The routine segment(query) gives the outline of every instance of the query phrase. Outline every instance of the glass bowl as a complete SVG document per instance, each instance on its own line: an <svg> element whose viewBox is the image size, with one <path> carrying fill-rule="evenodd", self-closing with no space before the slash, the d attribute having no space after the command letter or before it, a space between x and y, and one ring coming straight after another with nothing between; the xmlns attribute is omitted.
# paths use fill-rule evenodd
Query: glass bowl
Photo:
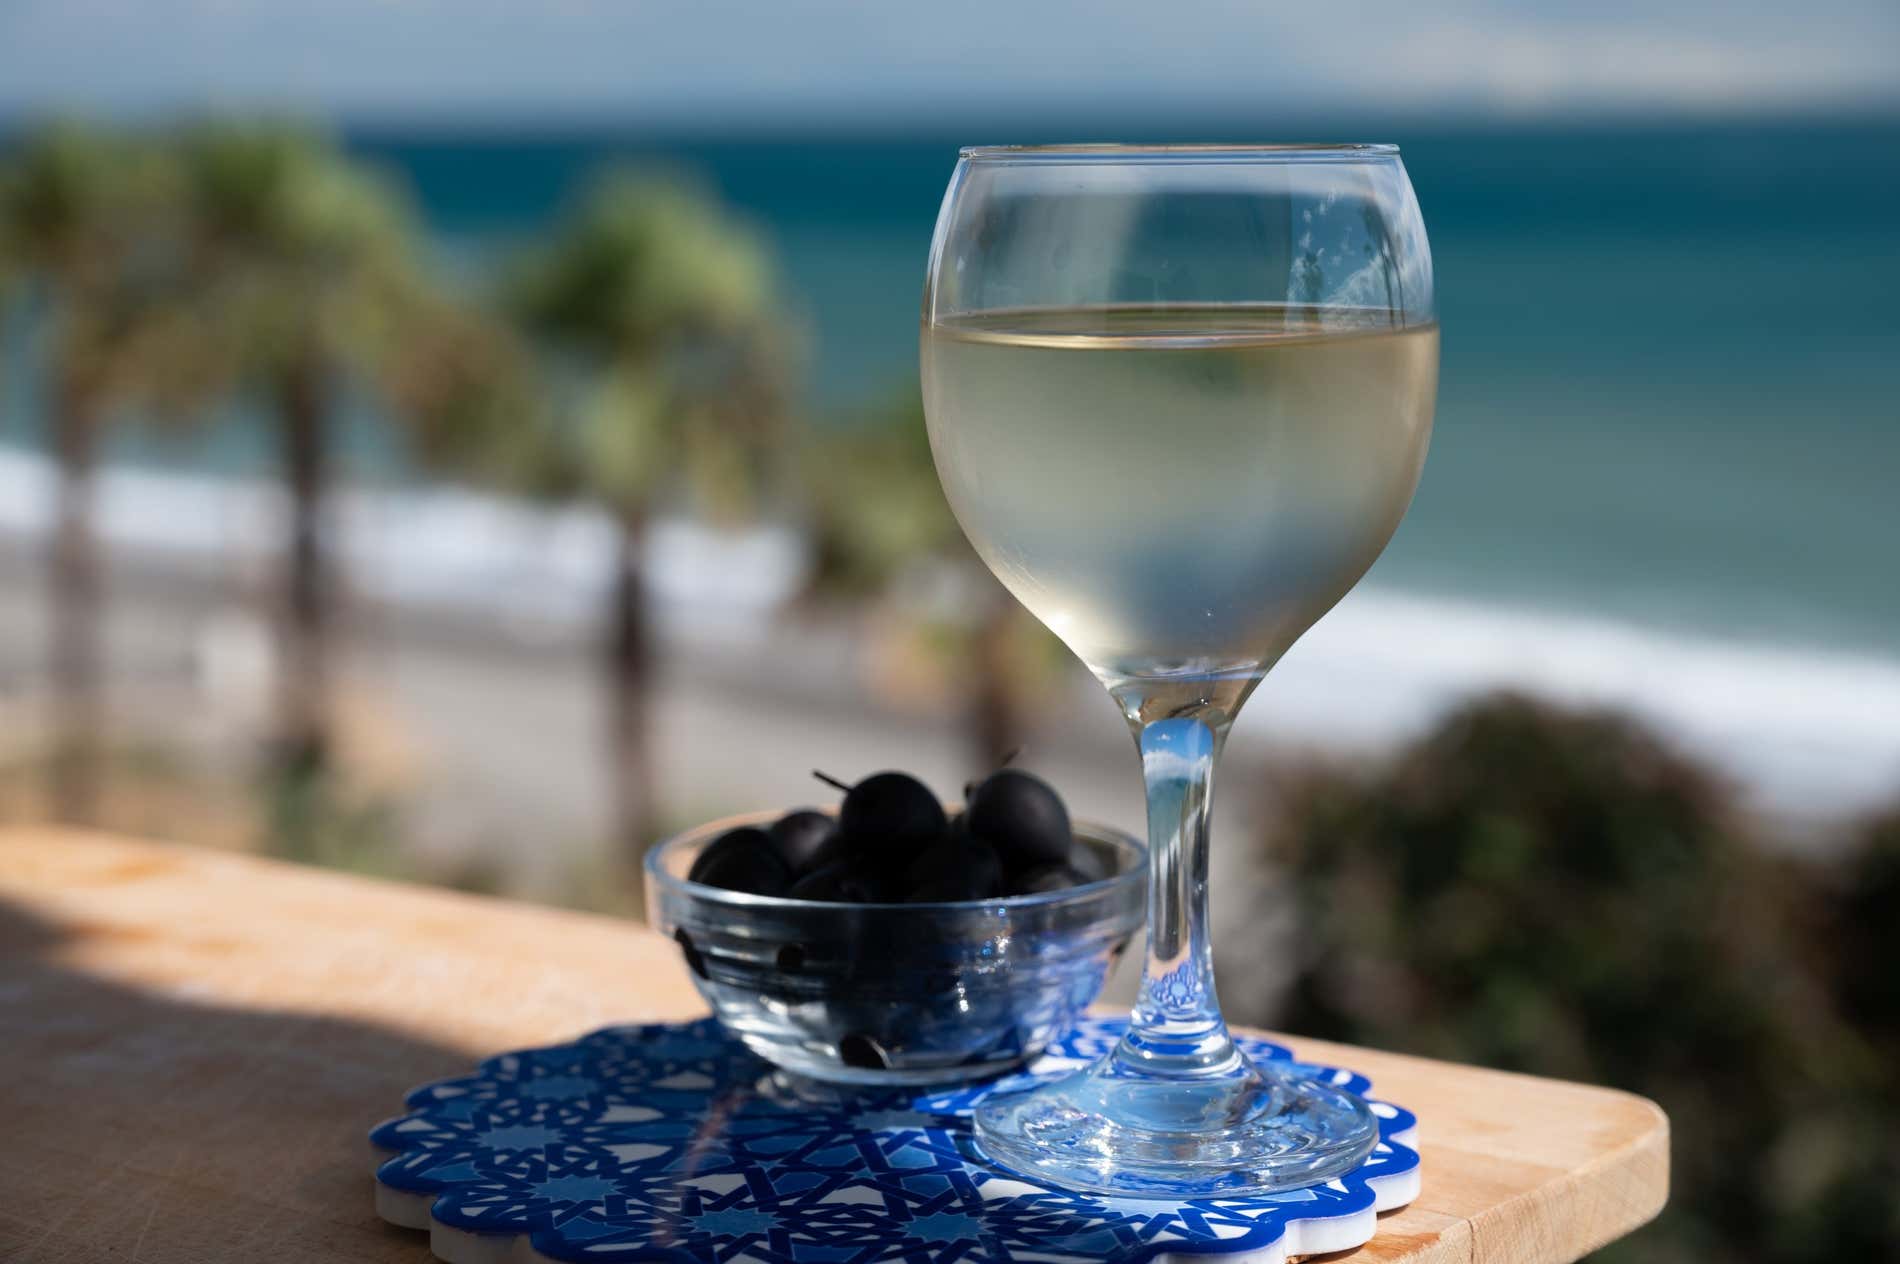
<svg viewBox="0 0 1900 1264"><path fill-rule="evenodd" d="M965 902L846 904L747 894L695 883L685 877L702 849L727 831L747 824L765 828L780 814L764 813L713 821L655 846L646 859L648 922L679 944L698 989L723 1024L757 1054L783 1069L822 1080L861 1084L929 1084L988 1078L1022 1064L1067 1030L1099 993L1114 962L1143 920L1147 851L1131 837L1100 825L1077 823L1075 844L1095 851L1109 877L1055 892Z"/></svg>

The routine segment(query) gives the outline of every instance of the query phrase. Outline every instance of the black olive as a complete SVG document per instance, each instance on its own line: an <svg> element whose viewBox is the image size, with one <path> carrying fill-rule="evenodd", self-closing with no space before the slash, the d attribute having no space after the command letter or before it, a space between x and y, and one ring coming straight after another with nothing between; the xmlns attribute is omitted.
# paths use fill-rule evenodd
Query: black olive
<svg viewBox="0 0 1900 1264"><path fill-rule="evenodd" d="M888 1061L883 1049L870 1037L858 1034L844 1036L839 1042L839 1058L847 1067L880 1070L888 1068Z"/></svg>
<svg viewBox="0 0 1900 1264"><path fill-rule="evenodd" d="M986 899L1001 889L1003 867L995 849L985 842L965 836L949 838L928 849L909 866L903 879L908 901L920 903Z"/></svg>
<svg viewBox="0 0 1900 1264"><path fill-rule="evenodd" d="M1046 782L1025 771L1006 768L993 773L977 786L965 814L970 832L995 846L1009 872L1015 873L1068 860L1074 840L1069 815L1060 797Z"/></svg>
<svg viewBox="0 0 1900 1264"><path fill-rule="evenodd" d="M675 930L674 939L682 951L683 956L691 972L703 979L708 977L708 972L702 955L685 928L681 927Z"/></svg>
<svg viewBox="0 0 1900 1264"><path fill-rule="evenodd" d="M771 826L767 833L781 855L794 872L803 874L821 866L816 860L836 833L836 823L830 815L810 809L799 809L784 815Z"/></svg>
<svg viewBox="0 0 1900 1264"><path fill-rule="evenodd" d="M1010 885L1010 893L1018 895L1040 894L1063 890L1080 885L1090 880L1086 876L1070 865L1064 863L1042 866L1023 872L1015 876Z"/></svg>
<svg viewBox="0 0 1900 1264"><path fill-rule="evenodd" d="M847 855L867 866L885 870L899 870L915 859L918 854L943 838L947 824L941 803L921 781L901 772L888 771L872 775L853 785L843 798L839 815L839 832Z"/></svg>
<svg viewBox="0 0 1900 1264"><path fill-rule="evenodd" d="M783 895L792 882L792 871L765 832L754 827L740 827L723 834L700 853L689 870L688 877L692 881L731 890L763 895Z"/></svg>
<svg viewBox="0 0 1900 1264"><path fill-rule="evenodd" d="M887 901L891 893L878 875L866 872L846 863L838 863L815 871L800 879L790 887L789 893L793 898L838 903L878 903Z"/></svg>

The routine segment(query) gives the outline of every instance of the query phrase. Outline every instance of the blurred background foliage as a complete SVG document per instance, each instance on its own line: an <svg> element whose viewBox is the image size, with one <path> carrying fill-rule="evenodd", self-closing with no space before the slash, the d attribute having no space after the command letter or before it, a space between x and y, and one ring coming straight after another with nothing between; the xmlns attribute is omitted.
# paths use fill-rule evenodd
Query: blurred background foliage
<svg viewBox="0 0 1900 1264"><path fill-rule="evenodd" d="M1826 862L1774 854L1714 776L1625 717L1502 695L1469 704L1381 768L1315 771L1289 783L1273 845L1300 913L1299 967L1287 998L1270 1017L1290 1030L1525 1072L1613 1085L1656 1099L1672 1118L1673 1201L1657 1226L1603 1252L1603 1258L1638 1261L1892 1259L1900 1249L1900 1069L1894 977L1895 841L1892 815L1856 825L1842 853ZM1229 1005L1265 1019L1259 999L1238 994Z"/></svg>
<svg viewBox="0 0 1900 1264"><path fill-rule="evenodd" d="M813 601L842 597L878 608L907 656L939 664L929 674L975 682L965 710L979 767L1020 744L1022 716L1059 670L1061 651L1004 593L968 549L937 488L915 389L849 424L813 430L795 414L800 341L765 239L688 174L609 167L596 175L551 234L491 262L487 276L451 276L428 256L401 188L308 125L248 120L138 133L63 122L27 134L0 170L7 311L35 331L58 470L58 535L46 564L56 617L47 625L56 721L46 751L49 814L76 823L107 819L102 569L93 521L98 454L109 429L209 422L235 407L269 418L288 507L272 610L277 684L260 822L265 846L299 857L362 857L365 847L324 848L311 840L363 835L390 815L346 806L337 783L331 637L345 580L329 547L338 407L370 405L428 471L536 501L594 506L619 534L600 650L619 833L632 860L660 830L649 707L657 654L646 567L649 529L662 514L738 526L787 511L809 518L817 558L807 581Z"/></svg>
<svg viewBox="0 0 1900 1264"><path fill-rule="evenodd" d="M644 564L648 528L658 508L692 511L725 521L755 515L787 444L788 364L775 350L779 309L766 250L753 233L727 216L715 197L680 178L644 177L618 170L600 177L550 244L520 260L509 282L505 311L549 356L544 384L560 402L554 423L540 430L551 446L544 456L531 456L526 468L559 470L553 484L566 496L595 503L616 523L620 538L607 620L606 681L614 712L612 734L619 829L635 857L656 833L649 710L654 654Z"/></svg>

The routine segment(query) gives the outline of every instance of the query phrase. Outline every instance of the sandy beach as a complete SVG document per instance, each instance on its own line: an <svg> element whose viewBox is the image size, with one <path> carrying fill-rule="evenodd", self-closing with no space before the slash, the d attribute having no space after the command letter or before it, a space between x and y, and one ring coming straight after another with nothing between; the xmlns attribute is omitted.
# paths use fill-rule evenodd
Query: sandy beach
<svg viewBox="0 0 1900 1264"><path fill-rule="evenodd" d="M585 512L535 509L451 489L351 491L335 505L334 539L346 586L344 676L350 715L413 807L418 836L440 846L495 845L602 837L609 798L597 738L602 726L592 647L613 544L604 523ZM1517 688L1569 703L1620 707L1638 715L1734 780L1750 808L1791 823L1794 841L1824 836L1818 824L1859 813L1900 790L1900 664L1877 656L1697 637L1624 623L1459 602L1382 587L1375 573L1292 649L1249 704L1230 744L1222 815L1243 811L1248 768L1290 751L1372 755L1420 731L1448 706L1483 689ZM874 619L794 602L803 546L785 529L730 535L672 523L656 533L649 560L665 663L655 703L660 783L676 820L811 799L813 765L848 775L902 763L952 792L971 772L952 696L890 689ZM114 468L99 482L98 523L110 574L108 636L113 699L131 733L224 762L240 757L269 713L271 680L268 610L280 509L273 487L243 481ZM44 655L41 549L52 484L42 460L0 451L0 740L28 746L44 710L35 703ZM1079 667L1053 693L1033 734L1030 759L1065 788L1080 812L1129 827L1140 824L1137 764L1117 713Z"/></svg>

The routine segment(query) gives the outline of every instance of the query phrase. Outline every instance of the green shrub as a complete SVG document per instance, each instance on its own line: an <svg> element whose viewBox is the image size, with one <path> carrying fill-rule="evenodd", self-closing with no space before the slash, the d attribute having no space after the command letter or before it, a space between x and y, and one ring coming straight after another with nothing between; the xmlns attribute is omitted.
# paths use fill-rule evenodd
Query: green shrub
<svg viewBox="0 0 1900 1264"><path fill-rule="evenodd" d="M1662 1220L1602 1254L1603 1259L1679 1262L1900 1258L1893 1173L1898 1064L1874 1054L1866 1035L1878 1016L1895 1031L1900 817L1880 827L1837 892L1824 891L1811 868L1779 859L1758 848L1720 781L1624 716L1559 709L1507 694L1461 709L1385 769L1311 774L1289 793L1279 849L1301 912L1301 957L1281 1025L1308 1034L1625 1088L1656 1099L1672 1116L1674 1196Z"/></svg>

